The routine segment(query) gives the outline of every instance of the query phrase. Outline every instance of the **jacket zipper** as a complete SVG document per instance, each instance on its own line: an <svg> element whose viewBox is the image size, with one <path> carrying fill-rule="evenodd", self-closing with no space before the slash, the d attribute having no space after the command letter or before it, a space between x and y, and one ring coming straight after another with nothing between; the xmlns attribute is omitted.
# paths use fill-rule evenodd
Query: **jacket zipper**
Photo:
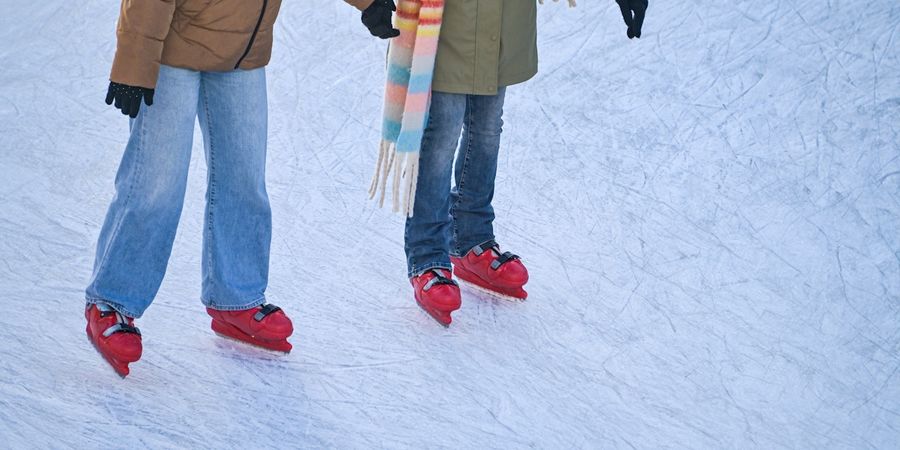
<svg viewBox="0 0 900 450"><path fill-rule="evenodd" d="M236 64L234 69L238 69L240 65L250 52L262 23L267 7L268 0L263 0L262 8L257 22L248 44L244 52Z"/></svg>

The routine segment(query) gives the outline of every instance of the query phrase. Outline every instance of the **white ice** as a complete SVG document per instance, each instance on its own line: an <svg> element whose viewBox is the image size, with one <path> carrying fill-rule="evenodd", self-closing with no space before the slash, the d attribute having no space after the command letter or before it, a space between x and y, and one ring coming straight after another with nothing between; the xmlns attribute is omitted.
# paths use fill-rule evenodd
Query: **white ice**
<svg viewBox="0 0 900 450"><path fill-rule="evenodd" d="M155 303L138 325L144 333L145 355L125 381L114 375L85 339L82 308L95 243L127 136L127 120L103 103L114 42L118 1L0 0L0 292L0 447L327 448L660 448L897 448L900 430L900 6L894 0L651 1L643 39L629 41L614 1L582 1L575 10L550 1L540 9L541 73L535 80L509 90L496 202L498 240L524 257L532 275L527 303L500 302L468 289L451 329L441 328L415 305L404 271L402 219L367 202L366 191L377 153L385 44L369 36L352 8L337 0L285 1L269 72L270 117L269 187L275 215L270 300L291 312L296 328L294 353L278 357L215 337L198 299L204 168L198 131L186 206L166 280Z"/></svg>

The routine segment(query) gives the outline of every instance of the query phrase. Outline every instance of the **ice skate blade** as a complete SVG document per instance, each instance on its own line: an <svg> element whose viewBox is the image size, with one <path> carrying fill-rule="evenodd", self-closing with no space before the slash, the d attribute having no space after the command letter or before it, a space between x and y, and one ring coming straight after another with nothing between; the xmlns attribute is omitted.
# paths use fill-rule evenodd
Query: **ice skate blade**
<svg viewBox="0 0 900 450"><path fill-rule="evenodd" d="M501 299L518 302L524 301L527 297L527 293L521 286L517 289L512 289L507 292L502 292L489 287L489 284L483 280L477 275L458 265L454 267L454 272L458 280L471 287L490 295Z"/></svg>
<svg viewBox="0 0 900 450"><path fill-rule="evenodd" d="M258 339L244 333L232 325L222 323L216 320L212 320L211 327L215 334L226 339L250 346L256 348L266 350L273 353L283 355L289 354L292 350L292 346L286 339L282 341L274 341Z"/></svg>
<svg viewBox="0 0 900 450"><path fill-rule="evenodd" d="M130 374L130 370L128 366L129 363L123 363L110 356L105 355L98 347L89 334L87 338L95 350L109 365L113 370L120 378L124 380Z"/></svg>
<svg viewBox="0 0 900 450"><path fill-rule="evenodd" d="M443 327L448 328L452 322L451 312L447 312L438 310L433 310L427 307L423 304L417 299L416 302L419 307L428 314Z"/></svg>
<svg viewBox="0 0 900 450"><path fill-rule="evenodd" d="M523 296L519 297L496 291L482 286L478 284L464 279L460 277L457 277L459 281L467 287L486 294L496 298L516 303L520 303L526 301L527 295L524 290L522 290Z"/></svg>
<svg viewBox="0 0 900 450"><path fill-rule="evenodd" d="M279 350L270 348L255 344L242 340L214 331L214 334L228 341L237 343L257 350L261 350L267 353L272 354L278 356L282 356L290 354L291 350Z"/></svg>

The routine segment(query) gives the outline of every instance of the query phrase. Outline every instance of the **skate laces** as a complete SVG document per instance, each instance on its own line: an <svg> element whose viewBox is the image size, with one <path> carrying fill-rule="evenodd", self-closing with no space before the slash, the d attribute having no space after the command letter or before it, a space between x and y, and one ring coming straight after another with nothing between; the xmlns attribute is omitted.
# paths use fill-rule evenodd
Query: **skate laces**
<svg viewBox="0 0 900 450"><path fill-rule="evenodd" d="M100 317L104 318L114 314L116 317L117 323L107 328L102 334L103 337L109 337L116 333L129 333L141 336L140 330L136 327L128 323L127 318L107 304L98 303L94 305L100 313Z"/></svg>
<svg viewBox="0 0 900 450"><path fill-rule="evenodd" d="M477 256L481 256L485 251L492 250L498 257L491 262L490 266L493 270L497 270L504 264L511 261L521 259L519 256L510 252L501 252L499 245L495 240L491 240L476 246L471 250Z"/></svg>
<svg viewBox="0 0 900 450"><path fill-rule="evenodd" d="M441 271L437 269L431 269L430 272L434 273L435 277L428 281L424 287L423 286L423 291L429 291L433 286L438 285L449 285L458 286L458 284L455 280L445 277Z"/></svg>

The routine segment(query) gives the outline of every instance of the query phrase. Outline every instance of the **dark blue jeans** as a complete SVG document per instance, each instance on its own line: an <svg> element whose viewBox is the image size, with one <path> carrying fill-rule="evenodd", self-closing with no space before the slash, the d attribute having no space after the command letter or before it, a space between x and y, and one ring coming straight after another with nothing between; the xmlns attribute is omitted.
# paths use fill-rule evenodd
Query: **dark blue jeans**
<svg viewBox="0 0 900 450"><path fill-rule="evenodd" d="M428 120L421 147L415 204L412 217L407 219L405 229L405 248L410 278L432 268L451 269L450 256L461 256L477 245L494 239L492 223L495 217L491 202L493 197L502 125L502 118L505 88L501 88L495 96L484 96L433 92ZM451 173L456 184L451 188Z"/></svg>

